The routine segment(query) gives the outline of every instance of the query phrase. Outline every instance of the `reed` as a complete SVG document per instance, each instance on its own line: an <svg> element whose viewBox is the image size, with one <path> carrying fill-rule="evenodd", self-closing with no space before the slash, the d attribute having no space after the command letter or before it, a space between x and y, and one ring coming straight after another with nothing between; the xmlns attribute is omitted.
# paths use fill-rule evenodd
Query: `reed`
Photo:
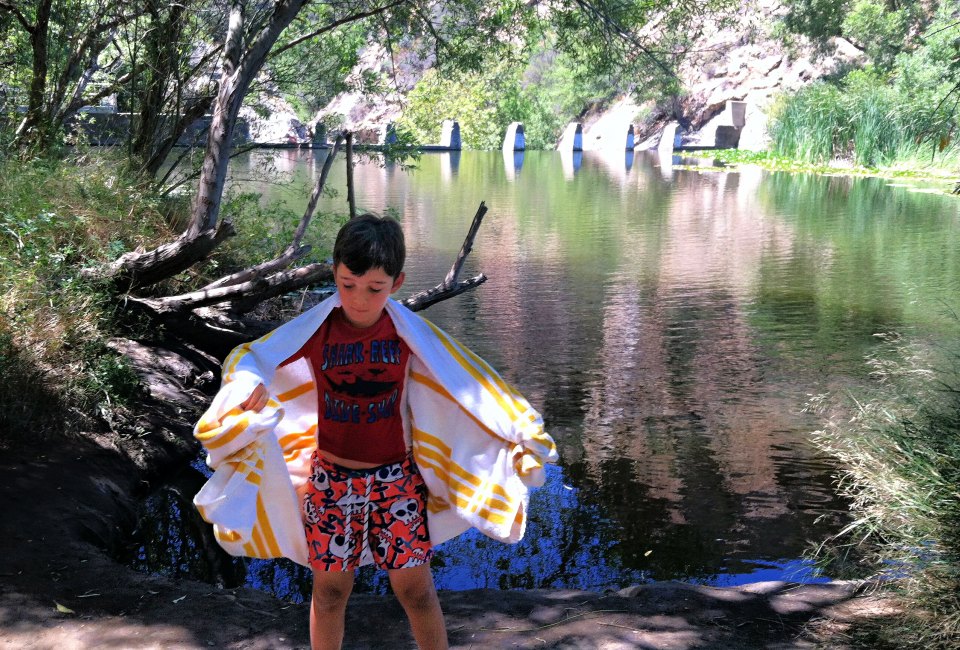
<svg viewBox="0 0 960 650"><path fill-rule="evenodd" d="M832 160L844 160L862 167L879 168L896 166L904 163L949 166L960 158L957 147L949 137L950 119L945 106L940 105L936 88L917 90L912 94L869 71L855 71L837 83L820 81L782 98L772 111L770 130L772 152L809 164L825 164Z"/></svg>
<svg viewBox="0 0 960 650"><path fill-rule="evenodd" d="M960 648L960 352L935 350L887 334L884 351L869 358L874 387L848 395L844 405L821 396L814 400L815 408L827 416L826 426L813 435L817 447L837 460L839 490L850 500L852 520L840 533L821 548L821 557L858 557L878 575L903 603L902 614L859 632L871 647L925 648Z"/></svg>

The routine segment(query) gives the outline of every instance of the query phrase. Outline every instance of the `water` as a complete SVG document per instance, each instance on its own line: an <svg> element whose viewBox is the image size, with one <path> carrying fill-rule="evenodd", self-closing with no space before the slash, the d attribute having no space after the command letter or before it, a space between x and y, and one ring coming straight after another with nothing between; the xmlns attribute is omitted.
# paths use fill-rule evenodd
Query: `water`
<svg viewBox="0 0 960 650"><path fill-rule="evenodd" d="M892 330L934 340L948 332L947 307L960 305L958 200L877 179L689 169L647 154L562 156L556 152L425 154L415 170L364 162L354 172L360 208L398 214L408 242L407 282L398 298L437 284L451 265L481 200L490 208L463 274L490 277L479 289L429 309L425 315L483 356L540 409L562 455L544 487L533 494L528 534L518 546L506 546L469 533L440 547L434 567L439 588L617 588L646 581L679 580L723 586L772 579L825 581L802 556L814 545L840 529L845 507L834 497L830 466L813 452L807 436L820 422L802 409L809 395L855 388L865 375L863 356L879 343L874 334ZM241 173L269 160L292 184L288 187L237 178L233 183L259 190L300 214L326 151L268 151L238 161ZM305 594L306 573L273 563L254 563L249 582L295 599ZM385 576L364 571L359 590L383 591ZM345 193L322 200L320 210L346 212ZM335 228L320 227L314 245L329 249ZM331 174L330 187L345 187L342 159Z"/></svg>

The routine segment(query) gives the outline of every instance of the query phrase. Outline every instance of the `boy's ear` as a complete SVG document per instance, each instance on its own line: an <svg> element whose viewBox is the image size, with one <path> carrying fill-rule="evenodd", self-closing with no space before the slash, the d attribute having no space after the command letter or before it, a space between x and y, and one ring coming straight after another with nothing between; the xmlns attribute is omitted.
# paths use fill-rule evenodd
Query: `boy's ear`
<svg viewBox="0 0 960 650"><path fill-rule="evenodd" d="M405 274L402 270L395 279L391 291L391 293L398 291L401 287L405 279Z"/></svg>

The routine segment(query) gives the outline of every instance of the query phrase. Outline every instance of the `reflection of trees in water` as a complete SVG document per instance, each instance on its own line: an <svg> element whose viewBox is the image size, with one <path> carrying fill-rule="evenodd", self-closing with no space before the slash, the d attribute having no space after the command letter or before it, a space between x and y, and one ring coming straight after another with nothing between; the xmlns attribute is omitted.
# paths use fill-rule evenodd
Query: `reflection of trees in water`
<svg viewBox="0 0 960 650"><path fill-rule="evenodd" d="M692 183L688 174L677 180L668 219L634 245L635 255L624 255L604 286L601 332L584 403L581 468L569 467L572 480L584 489L584 499L601 506L618 527L620 560L629 568L650 571L654 577L705 576L726 570L725 559L746 551L759 558L770 548L782 557L803 551L802 530L811 531L816 512L795 513L802 494L812 486L780 471L808 455L795 442L804 435L791 419L798 403L775 393L792 393L768 375L769 365L754 343L755 334L745 312L755 271L764 255L790 250L790 230L778 228L749 207L757 188L722 175ZM815 491L829 492L822 466Z"/></svg>
<svg viewBox="0 0 960 650"><path fill-rule="evenodd" d="M164 575L173 578L190 578L212 583L228 588L243 584L245 572L242 560L229 556L215 541L211 526L204 521L192 503L193 496L206 480L205 475L188 466L175 475L171 480L142 502L137 524L129 544L118 552L119 559L142 571Z"/></svg>

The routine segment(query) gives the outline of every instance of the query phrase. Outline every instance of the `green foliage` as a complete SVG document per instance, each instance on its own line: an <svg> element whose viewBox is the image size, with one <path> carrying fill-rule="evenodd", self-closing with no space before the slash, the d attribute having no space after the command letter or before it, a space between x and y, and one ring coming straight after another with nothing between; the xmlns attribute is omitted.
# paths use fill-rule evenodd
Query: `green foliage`
<svg viewBox="0 0 960 650"><path fill-rule="evenodd" d="M131 372L102 342L113 332L115 307L106 290L82 276L83 267L110 260L117 253L142 245L149 246L171 235L160 212L160 202L117 172L116 159L96 160L86 156L66 162L9 160L0 163L0 196L5 197L0 212L0 371L0 409L13 425L0 430L34 438L53 428L70 429L84 424L84 413L99 413L101 421L132 397L137 384Z"/></svg>
<svg viewBox="0 0 960 650"><path fill-rule="evenodd" d="M905 42L910 24L908 9L889 10L886 3L881 0L856 0L842 21L842 34L860 45L875 64L882 69L889 69L898 53L904 49Z"/></svg>
<svg viewBox="0 0 960 650"><path fill-rule="evenodd" d="M960 354L955 350L932 350L918 343L910 344L895 335L884 335L886 347L868 358L874 385L844 399L821 395L812 399L811 408L828 416L824 428L813 435L818 448L839 461L838 487L851 500L852 522L822 549L824 557L842 558L854 556L871 564L875 572L899 578L892 584L907 602L902 618L873 631L874 640L898 648L955 648L960 640L960 459Z"/></svg>
<svg viewBox="0 0 960 650"><path fill-rule="evenodd" d="M956 123L955 81L957 73L954 69L958 57L956 45L960 30L951 13L960 3L945 3L924 32L924 37L913 51L897 54L888 73L878 66L853 71L838 79L818 82L782 98L772 111L770 131L773 153L813 164L821 164L835 158L847 159L860 166L880 167L898 164L936 164L946 166L960 162L960 152L954 142ZM860 20L864 30L897 23L899 29L908 22L903 16L884 22L880 19L891 14L879 14L864 0L847 16L851 21ZM896 39L888 32L885 40L892 42Z"/></svg>
<svg viewBox="0 0 960 650"><path fill-rule="evenodd" d="M841 94L839 89L824 82L817 82L780 101L771 111L770 131L773 153L811 163L821 163L831 159L834 154L834 133L843 123L843 116L840 104Z"/></svg>
<svg viewBox="0 0 960 650"><path fill-rule="evenodd" d="M788 12L784 19L785 25L789 31L818 39L841 35L844 17L850 4L850 0L788 0L786 4Z"/></svg>
<svg viewBox="0 0 960 650"><path fill-rule="evenodd" d="M329 32L286 50L281 49L299 34L314 32L333 17L330 6L318 5L316 11L302 12L276 45L280 53L270 58L265 66L264 72L269 78L272 85L283 94L295 109L299 119L306 123L337 94L346 91L356 91L375 95L385 90L367 75L353 75L352 71L359 61L359 55L366 42L367 31L360 25L347 25L333 32Z"/></svg>
<svg viewBox="0 0 960 650"><path fill-rule="evenodd" d="M556 141L560 127L559 120L532 89L521 87L519 72L504 62L481 73L463 73L447 79L433 70L427 72L410 94L409 103L399 124L410 130L417 139L425 143L439 142L441 119L456 119L459 123L464 147L474 149L498 149L501 145L504 131L511 121L523 121L527 146L532 149L548 148Z"/></svg>
<svg viewBox="0 0 960 650"><path fill-rule="evenodd" d="M788 11L782 22L788 32L804 35L819 43L825 43L830 37L841 36L853 42L869 56L873 65L885 71L892 68L896 57L900 52L912 50L916 43L915 35L930 21L930 4L914 2L898 3L885 0L788 0ZM952 2L938 3L941 7Z"/></svg>

